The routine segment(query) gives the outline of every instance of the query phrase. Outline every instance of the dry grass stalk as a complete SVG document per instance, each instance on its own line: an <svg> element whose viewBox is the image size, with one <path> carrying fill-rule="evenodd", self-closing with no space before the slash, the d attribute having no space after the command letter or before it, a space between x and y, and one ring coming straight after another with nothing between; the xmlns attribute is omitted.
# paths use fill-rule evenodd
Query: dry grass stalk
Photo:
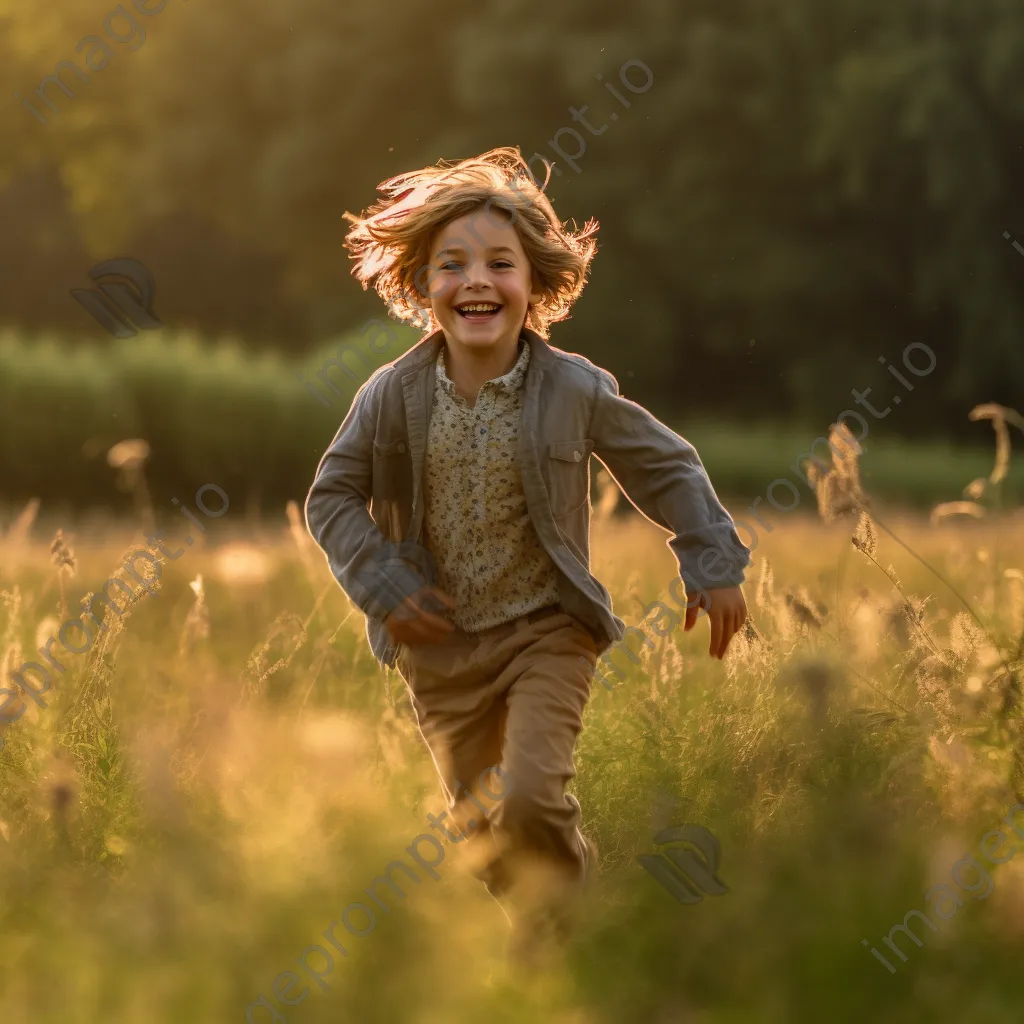
<svg viewBox="0 0 1024 1024"><path fill-rule="evenodd" d="M50 546L51 560L57 571L60 590L60 614L63 619L67 619L69 612L66 597L66 578L73 578L76 567L76 557L72 548L65 542L62 530L58 529Z"/></svg>
<svg viewBox="0 0 1024 1024"><path fill-rule="evenodd" d="M950 647L962 663L968 663L985 642L986 638L984 633L967 613L959 612L952 620L949 627Z"/></svg>
<svg viewBox="0 0 1024 1024"><path fill-rule="evenodd" d="M309 534L300 508L295 501L291 500L286 503L286 515L288 520L290 536L299 554L305 575L314 594L320 590L319 583L323 577L323 572L318 570L317 548ZM318 617L325 628L329 625L329 621L321 606L325 593L321 590L309 618ZM340 588L329 587L328 590L337 589L343 595L350 606L350 612L356 608Z"/></svg>
<svg viewBox="0 0 1024 1024"><path fill-rule="evenodd" d="M785 597L785 604L798 622L802 625L815 630L819 630L823 627L824 616L827 612L826 608L819 604L816 610L812 605L812 600L802 588L799 592L788 592Z"/></svg>
<svg viewBox="0 0 1024 1024"><path fill-rule="evenodd" d="M595 478L598 495L598 500L595 505L594 512L595 521L603 523L610 520L621 499L621 491L610 474L602 467L597 473Z"/></svg>
<svg viewBox="0 0 1024 1024"><path fill-rule="evenodd" d="M210 634L210 619L203 582L203 578L200 573L189 585L195 596L195 600L184 622L179 641L179 656L185 656L191 653L199 641L207 639Z"/></svg>
<svg viewBox="0 0 1024 1024"><path fill-rule="evenodd" d="M107 615L95 643L82 659L75 659L67 665L69 675L81 672L82 682L67 711L56 728L57 743L76 752L80 748L100 752L114 774L118 772L116 765L119 734L114 718L111 696L117 656L128 622L136 607L150 594L146 588L141 587L127 596L120 615ZM153 567L145 566L143 573L155 593L160 584L155 576L148 576ZM128 549L120 558L119 569L132 549ZM93 595L85 595L85 608ZM114 781L112 775L106 778L107 783Z"/></svg>
<svg viewBox="0 0 1024 1024"><path fill-rule="evenodd" d="M930 515L930 521L933 526L945 519L953 516L964 515L979 519L986 515L986 509L973 501L952 501L938 504L934 507Z"/></svg>
<svg viewBox="0 0 1024 1024"><path fill-rule="evenodd" d="M4 538L5 545L14 548L21 546L26 542L39 510L41 504L40 499L33 497L15 519Z"/></svg>
<svg viewBox="0 0 1024 1024"><path fill-rule="evenodd" d="M16 645L21 626L20 621L21 599L21 592L19 586L15 585L10 591L0 591L0 606L6 610L6 626L2 646L2 651L8 651Z"/></svg>
<svg viewBox="0 0 1024 1024"><path fill-rule="evenodd" d="M298 650L304 645L307 639L307 633L303 622L292 612L282 612L275 620L266 639L250 656L245 666L243 700L251 700L263 692L267 680L273 675L289 666ZM292 645L290 650L271 661L270 650L275 640L285 636L289 637Z"/></svg>
<svg viewBox="0 0 1024 1024"><path fill-rule="evenodd" d="M808 463L807 478L814 489L820 516L825 522L833 522L850 512L859 512L868 506L868 500L862 489L859 468L859 457L864 451L845 424L833 424L830 429L828 440L831 453L831 465L813 457Z"/></svg>
<svg viewBox="0 0 1024 1024"><path fill-rule="evenodd" d="M763 611L771 611L775 603L774 576L772 564L770 559L764 558L762 562L762 566L755 597L756 604Z"/></svg>
<svg viewBox="0 0 1024 1024"><path fill-rule="evenodd" d="M973 422L984 420L991 421L996 437L996 454L995 463L989 479L992 484L998 484L1007 476L1011 458L1011 444L1008 424L1013 425L1024 433L1024 418L1013 409L994 403L985 403L974 407L969 414L969 419Z"/></svg>
<svg viewBox="0 0 1024 1024"><path fill-rule="evenodd" d="M861 484L859 470L859 458L863 450L846 424L832 424L828 440L832 455L834 470L847 486L851 493L861 494Z"/></svg>
<svg viewBox="0 0 1024 1024"><path fill-rule="evenodd" d="M877 547L877 537L871 517L866 510L862 509L859 514L857 526L852 539L853 546L870 557L874 557Z"/></svg>

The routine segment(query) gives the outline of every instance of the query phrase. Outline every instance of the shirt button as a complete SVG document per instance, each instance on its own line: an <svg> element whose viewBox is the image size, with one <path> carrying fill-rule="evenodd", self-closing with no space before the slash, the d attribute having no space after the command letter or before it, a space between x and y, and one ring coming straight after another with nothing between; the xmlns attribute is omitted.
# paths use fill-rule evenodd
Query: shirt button
<svg viewBox="0 0 1024 1024"><path fill-rule="evenodd" d="M397 447L397 451L399 454L403 454L406 452L406 448L405 444L400 442Z"/></svg>
<svg viewBox="0 0 1024 1024"><path fill-rule="evenodd" d="M579 450L575 450L573 454L573 458L575 462L581 461L582 456Z"/></svg>

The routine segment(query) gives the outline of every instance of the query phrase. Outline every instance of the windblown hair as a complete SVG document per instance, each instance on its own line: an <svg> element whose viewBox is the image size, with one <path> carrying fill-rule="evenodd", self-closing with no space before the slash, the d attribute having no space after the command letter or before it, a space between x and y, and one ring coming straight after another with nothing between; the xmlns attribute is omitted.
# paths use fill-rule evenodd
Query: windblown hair
<svg viewBox="0 0 1024 1024"><path fill-rule="evenodd" d="M552 169L549 164L543 186L537 186L530 168L517 147L501 147L462 161L446 161L397 176L377 185L385 197L360 216L344 214L352 225L343 241L355 262L352 273L366 289L372 285L396 318L427 328L437 327L425 296L430 286L430 242L438 230L454 220L479 209L494 223L495 216L503 216L516 230L534 272L542 299L529 307L526 324L545 338L550 324L566 318L583 289L596 247L597 220L590 219L578 230L561 223L545 193Z"/></svg>

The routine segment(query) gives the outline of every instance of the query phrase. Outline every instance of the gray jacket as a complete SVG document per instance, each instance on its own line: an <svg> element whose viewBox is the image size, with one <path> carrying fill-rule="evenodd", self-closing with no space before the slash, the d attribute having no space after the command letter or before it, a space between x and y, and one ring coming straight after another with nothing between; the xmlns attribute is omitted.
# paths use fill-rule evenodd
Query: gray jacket
<svg viewBox="0 0 1024 1024"><path fill-rule="evenodd" d="M590 455L597 455L641 514L674 535L668 540L689 590L740 585L749 557L694 448L639 405L620 396L615 377L580 355L560 351L526 328L523 333L531 347L517 457L527 507L540 540L558 571L561 606L594 633L601 651L622 638L625 624L614 614L608 590L589 572ZM382 620L408 595L434 579L433 561L420 543L424 517L423 472L428 424L433 400L436 362L444 334L438 329L402 356L376 371L356 394L349 412L320 464L305 506L308 528L327 556L331 571L350 598L367 615L367 631L373 653L383 664L392 665L396 653Z"/></svg>

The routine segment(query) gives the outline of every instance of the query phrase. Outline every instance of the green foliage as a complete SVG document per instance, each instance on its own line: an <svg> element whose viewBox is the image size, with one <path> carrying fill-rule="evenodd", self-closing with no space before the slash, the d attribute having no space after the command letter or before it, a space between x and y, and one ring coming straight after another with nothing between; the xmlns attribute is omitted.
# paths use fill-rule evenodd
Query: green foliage
<svg viewBox="0 0 1024 1024"><path fill-rule="evenodd" d="M117 342L70 345L52 337L28 341L11 332L0 335L0 500L12 505L39 496L48 507L129 506L132 501L103 457L112 445L127 438L144 438L152 448L145 475L161 500L192 493L203 483L216 483L252 511L279 509L288 499L303 501L322 455L341 422L357 387L384 361L395 358L420 336L414 330L391 324L392 342L376 355L367 342L383 345L383 334L346 335L301 360L276 353L251 354L235 342L203 343L195 335L155 332ZM781 476L798 484L805 512L815 507L814 497L792 466L823 426L785 427L770 423L741 428L689 417L668 422L696 446L717 490L742 508ZM959 448L943 442L904 442L875 428L865 445L864 476L871 491L884 499L919 506L957 499L968 482L988 475L992 464L991 429L985 423L975 426L978 448ZM1024 491L1024 459L1011 460L1003 501L1013 505ZM352 381L334 366L322 368L343 346ZM337 391L332 392L317 375L322 370Z"/></svg>
<svg viewBox="0 0 1024 1024"><path fill-rule="evenodd" d="M7 501L33 496L74 505L109 502L116 477L102 456L117 441L138 436L150 444L152 455L145 472L160 489L191 494L202 483L211 482L252 503L270 505L304 497L319 460L341 422L357 387L385 360L397 357L417 336L416 331L392 325L392 342L376 355L363 335L348 335L300 361L271 353L254 356L232 341L202 346L193 335L156 333L111 344L70 346L51 339L29 344L11 333L0 336L0 464L6 468L0 492ZM337 392L330 391L315 375L345 345L345 360L356 379L350 381L334 366L324 371ZM320 400L306 388L305 380L313 384Z"/></svg>
<svg viewBox="0 0 1024 1024"><path fill-rule="evenodd" d="M367 342L385 338L374 332L345 336L299 360L274 352L254 354L231 340L208 345L193 335L156 332L114 343L71 345L49 338L30 341L8 332L0 337L0 500L12 505L34 497L68 507L131 505L104 456L113 444L130 437L143 437L153 450L144 471L158 495L192 494L201 483L215 483L253 511L279 509L289 500L303 501L318 463L344 417L354 391L385 359L394 358L418 339L417 331L390 325L392 342L376 355ZM668 422L694 444L719 493L741 508L763 494L774 478L789 477L799 486L804 512L815 509L814 497L793 465L822 428L770 424L743 427L677 416ZM946 442L904 442L875 428L865 444L864 475L871 492L888 501L919 507L960 498L969 481L988 475L992 463L990 427L976 425L978 447L957 447ZM1012 460L1003 501L1013 506L1024 492L1024 460ZM324 362L343 348L352 381ZM323 371L339 393L332 392L316 374Z"/></svg>
<svg viewBox="0 0 1024 1024"><path fill-rule="evenodd" d="M555 342L605 363L666 418L680 408L714 416L791 411L820 419L849 404L849 390L889 381L876 361L919 339L931 344L940 361L917 427L947 433L979 399L1014 404L1024 381L1024 261L1002 234L1024 239L1024 209L1015 187L1024 170L1018 139L1024 114L1024 29L1015 0L959 0L736 2L638 0L627 13L608 0L447 5L443 19L412 0L394 0L383 23L377 5L309 0L228 0L214 5L173 1L143 22L148 38L136 51L114 43L115 56L68 100L44 127L14 99L0 105L0 177L58 173L67 197L22 186L5 205L0 248L0 320L97 330L66 292L86 283L87 260L127 251L149 263L158 281L157 309L169 324L213 333L233 327L250 340L296 350L368 315L370 304L344 276L341 213L367 207L377 181L411 167L508 143L554 158L552 141L564 126L581 131L587 148L576 173L562 160L550 192L562 216L602 220L601 247L590 287ZM6 0L0 20L0 95L26 94L87 34L101 31L106 10L91 0L62 0L60 12ZM642 60L655 75L647 92L630 94L618 80L620 66ZM626 109L595 79L598 73L627 97ZM567 112L577 107L600 134L592 135ZM562 132L567 153L578 144Z"/></svg>

